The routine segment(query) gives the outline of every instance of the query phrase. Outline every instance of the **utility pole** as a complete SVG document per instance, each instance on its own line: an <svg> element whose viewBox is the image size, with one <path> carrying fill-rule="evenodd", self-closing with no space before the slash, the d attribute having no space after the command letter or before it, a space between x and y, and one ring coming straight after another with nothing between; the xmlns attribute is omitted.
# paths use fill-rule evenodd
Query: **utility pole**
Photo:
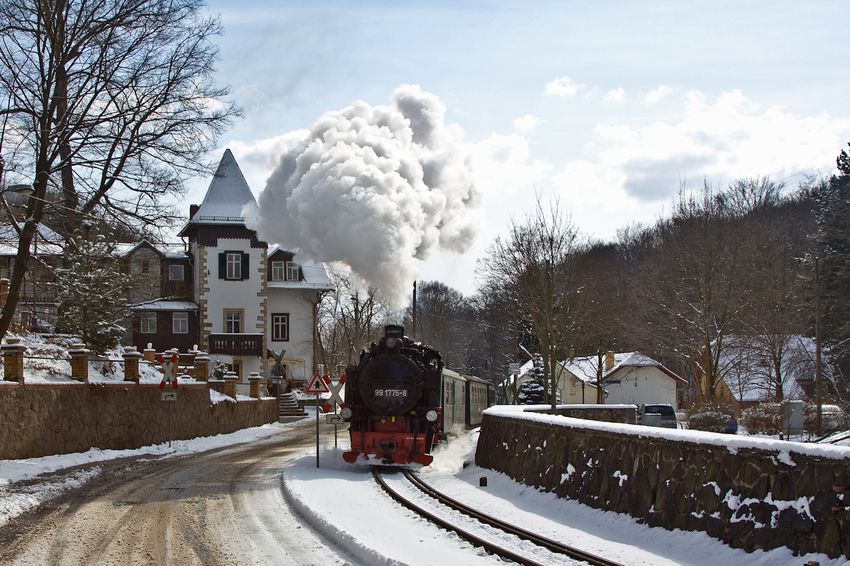
<svg viewBox="0 0 850 566"><path fill-rule="evenodd" d="M415 342L416 338L416 331L417 297L417 287L415 279L413 283L412 308L412 324L411 337Z"/></svg>
<svg viewBox="0 0 850 566"><path fill-rule="evenodd" d="M815 332L816 354L816 389L815 394L817 407L816 420L816 433L819 438L823 436L822 409L822 357L821 334L821 296L819 270L819 256L815 256Z"/></svg>

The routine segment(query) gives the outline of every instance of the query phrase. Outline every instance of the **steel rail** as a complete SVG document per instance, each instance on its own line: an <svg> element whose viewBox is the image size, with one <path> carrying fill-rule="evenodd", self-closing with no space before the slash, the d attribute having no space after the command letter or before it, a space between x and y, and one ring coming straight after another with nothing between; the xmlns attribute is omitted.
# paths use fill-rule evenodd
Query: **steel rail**
<svg viewBox="0 0 850 566"><path fill-rule="evenodd" d="M481 522L545 548L554 553L562 554L572 558L586 562L594 566L621 566L620 564L528 531L514 525L499 520L478 511L439 492L427 484L410 470L404 470L405 477L414 485L424 493L434 498L445 505L457 511L474 518Z"/></svg>
<svg viewBox="0 0 850 566"><path fill-rule="evenodd" d="M443 528L454 532L475 546L481 547L491 553L525 566L546 566L508 550L452 524L422 508L405 498L388 486L381 476L377 467L373 467L373 476L382 489L391 497L405 507Z"/></svg>

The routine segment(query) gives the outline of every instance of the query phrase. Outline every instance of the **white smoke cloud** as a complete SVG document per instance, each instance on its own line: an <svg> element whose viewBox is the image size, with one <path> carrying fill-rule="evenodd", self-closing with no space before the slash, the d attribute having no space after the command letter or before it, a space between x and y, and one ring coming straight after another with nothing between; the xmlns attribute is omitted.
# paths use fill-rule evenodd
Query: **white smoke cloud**
<svg viewBox="0 0 850 566"><path fill-rule="evenodd" d="M399 305L413 282L420 274L421 263L437 248L458 253L469 250L480 229L480 196L469 167L469 152L459 138L458 129L444 125L445 108L438 98L414 85L403 85L396 90L389 106L370 106L361 100L340 111L329 112L320 118L305 139L282 153L279 162L258 199L258 208L248 207L243 211L248 227L257 231L261 239L296 252L299 258L325 262L341 262L386 298Z"/></svg>

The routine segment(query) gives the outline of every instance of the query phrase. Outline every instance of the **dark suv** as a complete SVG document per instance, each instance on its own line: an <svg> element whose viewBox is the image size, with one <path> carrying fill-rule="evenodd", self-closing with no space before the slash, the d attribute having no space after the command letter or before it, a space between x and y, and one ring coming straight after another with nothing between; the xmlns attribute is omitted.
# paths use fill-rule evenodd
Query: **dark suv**
<svg viewBox="0 0 850 566"><path fill-rule="evenodd" d="M675 412L672 406L668 404L642 404L638 406L637 415L637 425L653 426L669 428L677 428L677 421Z"/></svg>

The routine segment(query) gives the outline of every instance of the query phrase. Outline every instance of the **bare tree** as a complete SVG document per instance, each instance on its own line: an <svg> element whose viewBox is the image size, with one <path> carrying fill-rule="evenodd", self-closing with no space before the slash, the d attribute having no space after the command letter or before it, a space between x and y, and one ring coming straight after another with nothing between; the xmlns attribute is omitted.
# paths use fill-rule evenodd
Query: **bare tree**
<svg viewBox="0 0 850 566"><path fill-rule="evenodd" d="M685 356L693 374L700 377L702 393L713 399L722 378L721 363L726 340L739 323L743 307L742 283L747 265L743 256L741 236L729 208L713 192L708 184L704 184L701 191L690 196L682 192L672 217L657 224L652 230L652 250L639 274L641 280L636 298L644 304L647 331L658 343L658 348Z"/></svg>
<svg viewBox="0 0 850 566"><path fill-rule="evenodd" d="M5 117L0 146L12 149L6 166L21 180L33 180L34 195L27 202L24 222L14 224L20 239L8 297L0 318L0 336L5 334L15 312L34 234L48 211L70 226L78 215L92 215L141 228L166 227L177 213L163 202L163 197L181 194L185 177L203 170L201 156L215 145L216 138L238 113L236 107L223 101L229 92L213 84L214 63L219 52L211 40L221 32L219 19L203 17L200 0L106 0L98 3L79 0L1 0L0 5L0 105L0 111Z"/></svg>
<svg viewBox="0 0 850 566"><path fill-rule="evenodd" d="M417 284L416 329L412 328L412 312L409 308L405 317L405 326L409 328L411 336L415 336L416 340L435 348L440 352L445 366L466 373L470 373L469 356L473 334L472 329L475 318L474 310L470 302L457 290L437 281L425 281Z"/></svg>
<svg viewBox="0 0 850 566"><path fill-rule="evenodd" d="M383 333L383 326L388 323L391 315L389 305L380 299L373 290L360 290L354 285L350 275L345 273L333 272L330 279L335 289L324 295L319 305L319 355L327 370L340 374L346 366L357 361L360 351L369 345L370 341L377 341Z"/></svg>
<svg viewBox="0 0 850 566"><path fill-rule="evenodd" d="M579 332L587 302L578 278L577 259L583 246L577 230L560 208L557 200L552 202L548 211L544 209L539 197L535 211L528 215L524 224L511 223L507 242L496 239L482 265L482 272L489 282L513 290L520 305L527 315L544 361L548 383L547 398L554 410L557 401L557 362L565 347L569 347Z"/></svg>

